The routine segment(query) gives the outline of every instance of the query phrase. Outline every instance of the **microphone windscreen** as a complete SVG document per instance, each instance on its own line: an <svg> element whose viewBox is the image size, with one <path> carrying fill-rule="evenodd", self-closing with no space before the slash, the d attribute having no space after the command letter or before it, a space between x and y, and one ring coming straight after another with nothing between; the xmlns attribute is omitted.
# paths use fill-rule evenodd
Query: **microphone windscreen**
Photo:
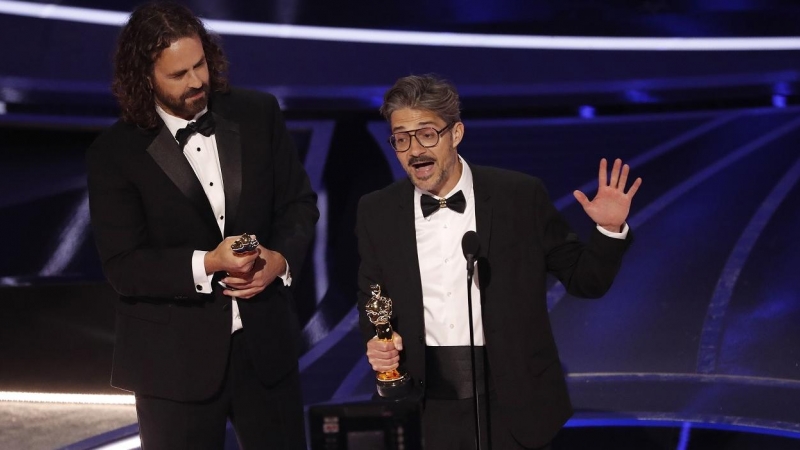
<svg viewBox="0 0 800 450"><path fill-rule="evenodd" d="M478 235L475 231L470 230L465 233L462 239L462 250L464 254L465 258L469 259L470 256L476 256L480 247L480 243Z"/></svg>

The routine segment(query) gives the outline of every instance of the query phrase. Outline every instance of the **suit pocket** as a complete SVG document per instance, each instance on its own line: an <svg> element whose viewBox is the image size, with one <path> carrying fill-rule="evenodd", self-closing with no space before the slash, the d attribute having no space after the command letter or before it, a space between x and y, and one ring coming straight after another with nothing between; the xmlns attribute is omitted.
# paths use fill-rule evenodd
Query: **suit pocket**
<svg viewBox="0 0 800 450"><path fill-rule="evenodd" d="M123 315L156 323L165 323L169 322L171 311L170 305L166 304L157 304L141 302L128 303L126 302L119 302L117 305L117 312Z"/></svg>

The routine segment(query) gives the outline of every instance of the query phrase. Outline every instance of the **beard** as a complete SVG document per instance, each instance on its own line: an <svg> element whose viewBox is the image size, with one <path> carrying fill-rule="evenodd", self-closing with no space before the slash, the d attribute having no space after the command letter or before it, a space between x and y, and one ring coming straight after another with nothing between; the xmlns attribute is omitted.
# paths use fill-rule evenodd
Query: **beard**
<svg viewBox="0 0 800 450"><path fill-rule="evenodd" d="M439 190L441 189L450 177L452 172L452 167L446 165L448 160L443 161L440 159L434 158L428 155L423 155L416 157L411 157L408 161L405 169L411 182L418 188L436 195L440 194ZM414 164L431 162L433 170L426 176L420 177L415 173ZM454 147L451 151L455 151Z"/></svg>
<svg viewBox="0 0 800 450"><path fill-rule="evenodd" d="M429 175L420 177L415 172L413 166L409 165L406 170L409 179L413 185L422 190L437 195L441 194L440 190L450 177L451 172L450 168L437 166L437 162L434 162L434 170Z"/></svg>
<svg viewBox="0 0 800 450"><path fill-rule="evenodd" d="M157 101L162 107L166 111L176 116L189 120L193 119L197 114L207 107L210 93L210 88L208 84L204 84L200 88L190 89L185 92L179 97L172 96L160 90L156 85L154 89L154 94ZM190 101L186 99L196 95L201 92L205 94L197 99Z"/></svg>

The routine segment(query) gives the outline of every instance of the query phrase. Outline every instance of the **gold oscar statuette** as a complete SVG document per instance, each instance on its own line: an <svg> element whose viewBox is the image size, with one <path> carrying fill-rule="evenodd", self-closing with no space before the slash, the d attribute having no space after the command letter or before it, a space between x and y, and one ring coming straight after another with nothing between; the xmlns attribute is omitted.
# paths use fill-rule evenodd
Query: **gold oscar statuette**
<svg viewBox="0 0 800 450"><path fill-rule="evenodd" d="M241 254L248 253L256 250L259 244L258 240L254 236L244 233L235 240L233 244L231 244L231 248L234 253Z"/></svg>
<svg viewBox="0 0 800 450"><path fill-rule="evenodd" d="M375 328L378 339L386 341L392 341L393 331L390 321L392 313L392 300L382 295L380 284L370 285L372 295L365 307L366 313L369 320ZM399 368L390 371L378 372L376 375L376 382L378 394L383 398L398 399L406 396L412 387L411 378Z"/></svg>

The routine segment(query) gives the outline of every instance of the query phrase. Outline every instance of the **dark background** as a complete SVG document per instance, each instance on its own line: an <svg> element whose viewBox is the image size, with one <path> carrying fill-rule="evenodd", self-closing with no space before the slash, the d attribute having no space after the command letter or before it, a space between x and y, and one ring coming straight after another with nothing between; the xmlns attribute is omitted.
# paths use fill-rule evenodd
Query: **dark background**
<svg viewBox="0 0 800 450"><path fill-rule="evenodd" d="M579 420L655 421L712 426L749 426L761 433L793 436L800 433L800 331L800 255L796 235L800 225L800 110L797 92L800 73L800 3L786 0L600 0L390 2L282 0L261 2L200 0L184 2L206 19L255 23L512 36L590 37L570 49L486 47L487 38L466 35L454 45L393 44L247 35L244 23L221 35L234 84L277 94L320 201L321 217L315 247L295 286L307 353L301 358L307 403L365 398L374 388L354 324L357 259L353 229L357 198L403 175L384 139L389 131L377 113L383 92L401 75L436 72L454 81L461 91L466 135L459 151L469 162L510 168L541 176L557 206L584 239L592 225L570 195L577 188L592 192L598 159L622 157L644 181L628 220L637 239L613 288L603 300L588 301L571 298L554 282L548 293L554 329L579 415L570 426L586 425ZM3 240L0 269L0 391L117 393L107 385L113 344L113 297L98 264L88 216L83 152L97 135L116 118L117 110L108 88L118 24L95 23L84 9L77 20L62 20L58 14L88 8L125 14L139 2L78 0L54 3L0 1L0 229ZM717 50L728 38L774 38L790 47L780 50ZM590 49L596 38L666 38L639 50ZM678 39L681 44L706 38L706 50L662 50ZM677 440L673 431L652 441ZM695 441L712 438L698 430Z"/></svg>

